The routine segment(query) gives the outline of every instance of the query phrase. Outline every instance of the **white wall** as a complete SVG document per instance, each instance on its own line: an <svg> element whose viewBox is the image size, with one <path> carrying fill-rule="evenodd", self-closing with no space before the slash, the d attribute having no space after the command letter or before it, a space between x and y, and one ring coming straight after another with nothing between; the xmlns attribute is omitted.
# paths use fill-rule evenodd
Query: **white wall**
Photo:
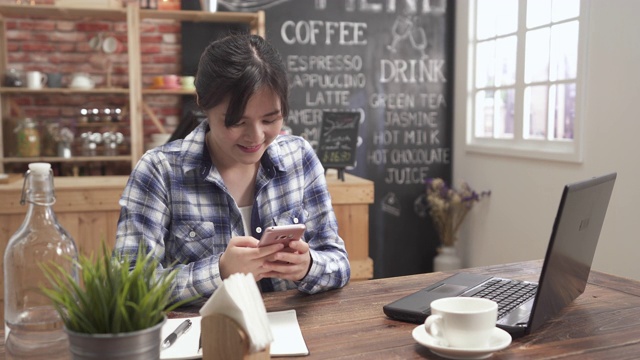
<svg viewBox="0 0 640 360"><path fill-rule="evenodd" d="M640 141L640 38L640 0L591 0L588 4L588 47L586 93L584 116L584 160L581 164L522 159L513 157L476 154L466 151L464 147L467 36L468 32L467 19L468 5L466 1L456 2L456 46L453 174L455 183L465 179L477 190L492 189L492 196L477 205L467 219L459 237L464 240L459 245L466 266L479 266L543 258L549 238L563 185L567 183L617 170L618 176L597 250L593 269L640 280L640 236L638 228L640 210Z"/></svg>

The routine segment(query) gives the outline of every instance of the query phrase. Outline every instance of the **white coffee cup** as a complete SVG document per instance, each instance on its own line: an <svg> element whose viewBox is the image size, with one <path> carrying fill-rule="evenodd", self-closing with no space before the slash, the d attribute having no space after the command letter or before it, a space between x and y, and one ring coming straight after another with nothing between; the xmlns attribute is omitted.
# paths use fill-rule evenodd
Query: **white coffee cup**
<svg viewBox="0 0 640 360"><path fill-rule="evenodd" d="M490 337L496 325L497 317L497 303L488 299L465 297L449 297L431 301L431 314L425 321L425 329L428 334L439 341L441 345L455 348L476 349L487 348L490 343Z"/></svg>
<svg viewBox="0 0 640 360"><path fill-rule="evenodd" d="M46 83L47 81L47 75L38 71L28 71L26 74L27 83L27 87L30 89L42 89Z"/></svg>

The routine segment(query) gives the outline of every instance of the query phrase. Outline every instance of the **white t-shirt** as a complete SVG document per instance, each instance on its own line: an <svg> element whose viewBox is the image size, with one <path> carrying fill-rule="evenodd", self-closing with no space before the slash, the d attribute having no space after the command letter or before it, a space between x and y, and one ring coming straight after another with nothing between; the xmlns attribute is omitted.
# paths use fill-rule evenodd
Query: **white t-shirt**
<svg viewBox="0 0 640 360"><path fill-rule="evenodd" d="M239 207L239 209L241 213L242 220L245 234L245 236L252 236L251 225L251 217L253 205L249 205L251 206Z"/></svg>

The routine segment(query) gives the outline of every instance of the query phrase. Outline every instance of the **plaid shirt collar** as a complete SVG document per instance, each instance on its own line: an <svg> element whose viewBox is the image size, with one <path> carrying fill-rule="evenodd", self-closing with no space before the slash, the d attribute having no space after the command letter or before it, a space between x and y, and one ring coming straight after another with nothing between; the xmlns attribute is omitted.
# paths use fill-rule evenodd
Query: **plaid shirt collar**
<svg viewBox="0 0 640 360"><path fill-rule="evenodd" d="M213 166L209 153L206 147L205 138L206 134L209 130L209 125L207 121L203 121L198 127L184 138L181 147L181 162L184 173L199 169L202 176L205 178ZM266 170L270 177L275 176L275 173L271 174L269 169L283 172L287 170L285 165L280 157L280 148L274 140L269 146L261 159L262 168Z"/></svg>

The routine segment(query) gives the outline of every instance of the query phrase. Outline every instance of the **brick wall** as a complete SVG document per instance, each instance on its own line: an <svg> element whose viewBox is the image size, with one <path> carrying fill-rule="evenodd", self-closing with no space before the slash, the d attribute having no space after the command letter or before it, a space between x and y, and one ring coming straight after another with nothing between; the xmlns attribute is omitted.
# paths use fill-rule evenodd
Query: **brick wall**
<svg viewBox="0 0 640 360"><path fill-rule="evenodd" d="M7 69L13 68L23 72L35 70L47 73L60 72L63 76L63 88L68 86L74 73L81 72L89 74L98 87L104 87L106 83L106 68L108 60L113 64L112 86L124 88L128 87L127 29L125 21L107 21L98 19L78 21L18 18L13 18L6 21L7 54L3 54L7 60ZM124 107L128 102L128 95L39 95L13 97L17 105L27 116L35 118L42 124L57 122L69 127L76 133L82 131L77 125L80 117L80 108ZM143 87L150 87L154 76L169 74L180 74L181 47L180 42L180 22L157 20L143 20L141 24L141 55L143 78ZM170 132L175 128L175 123L181 112L181 100L179 96L163 95L144 96L145 101ZM90 40L99 34L115 37L123 47L118 53L106 54L100 50L93 50L89 44ZM149 117L144 115L145 143L149 141L150 135L159 132ZM118 130L128 135L127 125ZM0 3L12 4L17 1L0 0ZM40 5L52 1L38 1ZM129 121L126 117L122 121Z"/></svg>

